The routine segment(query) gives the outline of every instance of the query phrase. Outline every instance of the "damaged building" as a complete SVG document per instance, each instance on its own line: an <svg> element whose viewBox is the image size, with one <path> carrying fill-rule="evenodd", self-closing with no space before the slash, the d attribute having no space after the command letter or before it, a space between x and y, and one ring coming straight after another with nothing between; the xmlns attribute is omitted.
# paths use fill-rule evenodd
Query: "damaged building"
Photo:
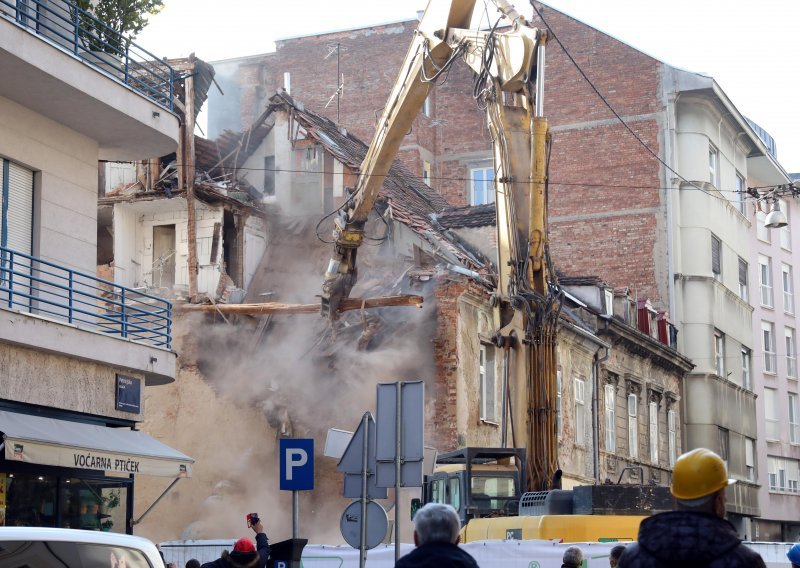
<svg viewBox="0 0 800 568"><path fill-rule="evenodd" d="M180 143L175 153L135 163L107 162L100 164L100 196L98 202L98 263L100 272L128 286L165 296L189 297L192 282L189 269L190 239L195 242L196 290L191 294L223 299L248 287L266 248L266 226L260 192L247 183L223 172L214 178L209 174L218 172L217 154L202 137L195 136L186 112L191 112L195 119L213 83L214 70L209 64L192 57L169 62L183 78L177 99L181 116ZM193 93L192 104L188 105L186 93ZM194 182L191 188L186 188L190 179Z"/></svg>
<svg viewBox="0 0 800 568"><path fill-rule="evenodd" d="M388 174L367 228L368 244L359 253L359 280L351 295L355 299L414 293L424 297L422 310L408 307L356 310L342 314L335 335L327 320L313 315L253 316L182 315L181 379L167 397L149 402L159 410L147 425L168 440L177 439L199 457L186 516L157 519L142 529L164 537L206 538L229 534L241 520L228 510L258 502L288 508L288 499L277 490L277 476L264 474L258 490L248 489L251 470L277 459L274 440L281 436L324 438L328 427L349 429L374 402L375 383L424 378L427 387L426 444L443 451L463 446L493 446L522 444L504 418L504 402L514 396L504 380L503 350L493 344L494 326L490 298L495 270L494 207L455 208L397 161ZM560 462L566 487L611 479L666 484L671 464L680 448L680 419L676 419L681 377L692 365L675 351L674 334L648 335L637 330L638 313L613 308L614 291L595 280L566 299L559 337ZM283 91L278 91L255 122L241 133L225 132L213 142L195 138L198 198L203 177L263 195L262 204L247 205L264 212L266 249L246 286L245 302L314 303L330 253L330 213L343 204L355 180L368 146L343 127L309 109ZM318 459L317 492L301 495L301 514L324 518L339 515L347 500L339 497L341 480L333 460ZM237 439L242 424L229 415L249 415L265 440L242 451L246 444ZM340 541L336 528L322 522L313 524L308 534L317 541ZM178 199L140 193L136 203L167 203ZM203 462L202 457L239 464L223 472ZM626 292L618 292L617 304L635 303ZM618 377L612 398L605 398L612 377ZM270 538L287 537L286 528L276 527ZM635 385L636 402L631 406L627 384ZM206 432L209 416L217 416L213 431Z"/></svg>

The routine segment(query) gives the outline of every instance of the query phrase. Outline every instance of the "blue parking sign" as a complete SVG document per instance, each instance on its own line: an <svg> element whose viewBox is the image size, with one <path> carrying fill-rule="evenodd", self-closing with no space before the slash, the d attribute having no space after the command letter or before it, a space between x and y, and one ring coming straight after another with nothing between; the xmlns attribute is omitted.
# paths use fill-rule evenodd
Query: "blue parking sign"
<svg viewBox="0 0 800 568"><path fill-rule="evenodd" d="M313 439L298 439L286 438L280 440L279 448L280 454L280 490L313 490L314 482L314 460Z"/></svg>

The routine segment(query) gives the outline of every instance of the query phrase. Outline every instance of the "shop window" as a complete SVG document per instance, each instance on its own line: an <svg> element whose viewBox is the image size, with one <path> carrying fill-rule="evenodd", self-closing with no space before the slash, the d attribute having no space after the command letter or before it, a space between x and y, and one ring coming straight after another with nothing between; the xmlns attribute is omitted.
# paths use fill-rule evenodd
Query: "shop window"
<svg viewBox="0 0 800 568"><path fill-rule="evenodd" d="M54 527L106 531L126 533L129 516L128 505L128 492L132 482L126 479L64 477L27 472L9 471L0 473L0 488L5 489L5 526ZM0 505L0 526L2 522L2 505Z"/></svg>
<svg viewBox="0 0 800 568"><path fill-rule="evenodd" d="M52 476L44 476L28 473L0 473L0 482L5 481L5 526L57 527L57 513L56 508L58 487L57 478Z"/></svg>

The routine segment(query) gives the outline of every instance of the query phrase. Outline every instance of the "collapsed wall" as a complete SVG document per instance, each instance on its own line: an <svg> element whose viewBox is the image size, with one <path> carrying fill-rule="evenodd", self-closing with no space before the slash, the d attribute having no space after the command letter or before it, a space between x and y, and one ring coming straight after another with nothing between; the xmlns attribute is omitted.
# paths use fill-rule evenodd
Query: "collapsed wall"
<svg viewBox="0 0 800 568"><path fill-rule="evenodd" d="M291 494L279 491L277 441L282 436L315 438L316 464L315 491L300 493L301 534L314 542L340 543L339 518L349 501L341 497L341 475L335 470L336 460L321 455L327 430L334 427L353 431L364 411L375 409L375 385L381 382L423 379L428 383L429 399L435 395L434 336L436 332L433 280L424 282L408 277L413 260L397 252L389 240L378 246L363 246L359 253L359 282L351 296L360 298L411 292L426 297L423 308L388 308L344 313L335 335L328 321L316 315L243 317L176 313L175 347L179 354L179 370L174 384L146 390L147 419L142 429L196 458L192 479L180 481L134 531L157 541L179 538L231 538L248 534L244 514L255 511L261 514L271 541L291 537ZM332 248L314 235L317 218L272 218L268 249L248 291L248 301L314 302ZM136 516L140 515L165 487L157 482L137 479Z"/></svg>

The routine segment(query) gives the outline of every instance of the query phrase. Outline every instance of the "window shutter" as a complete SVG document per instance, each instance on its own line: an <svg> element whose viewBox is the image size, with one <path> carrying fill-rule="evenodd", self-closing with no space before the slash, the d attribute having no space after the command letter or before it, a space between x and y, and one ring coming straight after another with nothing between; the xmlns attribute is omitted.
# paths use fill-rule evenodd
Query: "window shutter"
<svg viewBox="0 0 800 568"><path fill-rule="evenodd" d="M712 243L712 270L713 274L721 274L721 241L717 238L712 236L711 245Z"/></svg>
<svg viewBox="0 0 800 568"><path fill-rule="evenodd" d="M8 211L7 216L7 247L28 255L32 255L33 201L33 172L13 163L9 163Z"/></svg>
<svg viewBox="0 0 800 568"><path fill-rule="evenodd" d="M740 258L739 261L739 283L743 285L747 285L747 271L748 267L747 262Z"/></svg>

